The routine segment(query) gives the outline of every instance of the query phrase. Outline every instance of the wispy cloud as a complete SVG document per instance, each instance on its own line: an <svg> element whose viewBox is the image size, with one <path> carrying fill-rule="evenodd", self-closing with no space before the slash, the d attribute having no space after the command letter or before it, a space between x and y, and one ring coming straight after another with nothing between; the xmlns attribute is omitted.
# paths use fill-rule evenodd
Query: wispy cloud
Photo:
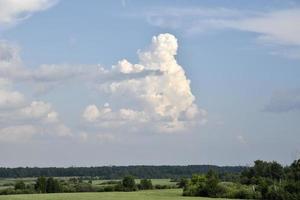
<svg viewBox="0 0 300 200"><path fill-rule="evenodd" d="M287 112L292 111L300 111L300 89L298 88L299 89L286 90L274 92L271 98L269 103L265 106L264 111L268 112L279 113Z"/></svg>
<svg viewBox="0 0 300 200"><path fill-rule="evenodd" d="M236 138L240 144L244 145L248 143L247 142L244 136L242 135L237 135Z"/></svg>
<svg viewBox="0 0 300 200"><path fill-rule="evenodd" d="M14 89L14 82L22 80L30 73L22 66L22 62L19 56L19 48L6 42L0 42L0 142L21 142L29 139L34 136L40 136L44 134L50 136L70 136L71 133L68 127L66 127L60 119L58 113L53 108L51 104L43 101L30 100L32 99L32 97L28 97L21 92Z"/></svg>
<svg viewBox="0 0 300 200"><path fill-rule="evenodd" d="M184 7L182 8L167 8L165 9L161 8L151 9L143 14L146 19L151 25L173 29L177 29L188 35L193 35L205 32L212 31L231 30L247 32L252 32L257 34L256 40L263 44L273 45L271 53L274 54L296 59L300 58L300 8L294 8L283 10L273 10L264 12L260 11L244 10L239 10L223 8L194 8Z"/></svg>
<svg viewBox="0 0 300 200"><path fill-rule="evenodd" d="M57 0L6 0L1 0L0 3L0 27L5 26L12 25L30 17L32 14L36 12L45 10L51 7L56 3L59 1Z"/></svg>

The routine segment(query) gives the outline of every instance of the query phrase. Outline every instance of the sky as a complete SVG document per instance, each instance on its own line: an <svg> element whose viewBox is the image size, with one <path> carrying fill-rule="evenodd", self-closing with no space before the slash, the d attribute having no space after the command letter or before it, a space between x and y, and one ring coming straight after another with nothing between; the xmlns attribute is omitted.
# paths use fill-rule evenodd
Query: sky
<svg viewBox="0 0 300 200"><path fill-rule="evenodd" d="M123 0L104 1L30 0L0 0L0 167L32 166L58 166L155 165L184 165L201 164L230 165L251 165L254 160L261 159L270 161L275 160L285 165L300 157L300 2L295 0L256 0L247 2L240 0L223 0L183 1L179 0L153 1Z"/></svg>

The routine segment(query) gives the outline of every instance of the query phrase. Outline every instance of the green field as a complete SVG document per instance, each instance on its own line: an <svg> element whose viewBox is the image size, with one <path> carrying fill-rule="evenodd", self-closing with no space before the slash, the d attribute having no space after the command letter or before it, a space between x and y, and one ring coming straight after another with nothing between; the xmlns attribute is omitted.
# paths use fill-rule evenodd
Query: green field
<svg viewBox="0 0 300 200"><path fill-rule="evenodd" d="M177 189L172 189L168 190L151 190L147 191L129 192L112 192L90 193L68 193L46 194L41 194L19 195L8 195L0 196L0 200L180 200L218 200L216 199L207 198L199 197L185 197L181 196L183 190Z"/></svg>

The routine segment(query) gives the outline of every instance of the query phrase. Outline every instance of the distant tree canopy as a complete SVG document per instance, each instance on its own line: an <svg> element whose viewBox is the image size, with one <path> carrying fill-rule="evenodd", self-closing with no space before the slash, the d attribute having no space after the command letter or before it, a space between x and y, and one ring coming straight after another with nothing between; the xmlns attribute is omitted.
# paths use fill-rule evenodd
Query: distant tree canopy
<svg viewBox="0 0 300 200"><path fill-rule="evenodd" d="M210 165L191 165L187 166L118 166L90 167L80 167L58 168L53 167L49 168L36 168L38 167L30 168L29 167L23 168L0 168L0 178L13 178L34 177L38 177L42 176L49 177L72 177L77 176L94 177L96 176L102 179L121 179L129 174L137 178L143 179L158 178L175 178L190 177L194 174L198 174L207 173L211 169L219 173L220 177L229 173L239 173L245 169L248 169L245 167L237 166L233 167L229 166L222 167Z"/></svg>

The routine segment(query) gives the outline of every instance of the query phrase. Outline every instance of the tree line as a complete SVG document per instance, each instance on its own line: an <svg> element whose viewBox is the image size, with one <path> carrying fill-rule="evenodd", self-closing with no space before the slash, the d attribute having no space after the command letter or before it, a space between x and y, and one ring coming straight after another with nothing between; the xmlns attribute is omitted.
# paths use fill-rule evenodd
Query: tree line
<svg viewBox="0 0 300 200"><path fill-rule="evenodd" d="M46 177L42 176L37 178L34 184L30 183L26 183L22 180L19 180L15 183L14 188L9 188L0 190L0 195L21 194L27 194L50 193L61 193L84 192L108 192L117 191L128 192L140 190L160 189L164 189L177 188L177 185L169 186L165 185L165 187L158 185L153 185L151 179L141 179L138 184L133 176L125 176L123 179L119 180L105 181L100 184L93 184L93 179L85 180L81 178L77 178L75 177L67 179L65 178L60 178Z"/></svg>
<svg viewBox="0 0 300 200"><path fill-rule="evenodd" d="M158 178L173 178L190 177L196 173L207 173L211 168L221 174L232 173L238 173L246 169L246 167L238 166L226 166L222 167L211 165L190 165L188 166L114 166L92 167L71 167L65 168L49 167L45 168L31 167L7 168L0 168L0 178L14 178L37 177L41 176L52 177L71 177L75 176L90 177L98 177L101 179L120 179L127 175L131 175L135 177L143 179L144 178Z"/></svg>
<svg viewBox="0 0 300 200"><path fill-rule="evenodd" d="M269 162L258 160L254 162L254 166L244 170L234 182L221 182L219 178L218 173L212 170L207 173L208 174L193 175L190 180L186 180L183 184L183 196L195 196L214 197L227 198L250 199L288 200L300 200L300 159L295 161L290 165L284 167L275 161Z"/></svg>

